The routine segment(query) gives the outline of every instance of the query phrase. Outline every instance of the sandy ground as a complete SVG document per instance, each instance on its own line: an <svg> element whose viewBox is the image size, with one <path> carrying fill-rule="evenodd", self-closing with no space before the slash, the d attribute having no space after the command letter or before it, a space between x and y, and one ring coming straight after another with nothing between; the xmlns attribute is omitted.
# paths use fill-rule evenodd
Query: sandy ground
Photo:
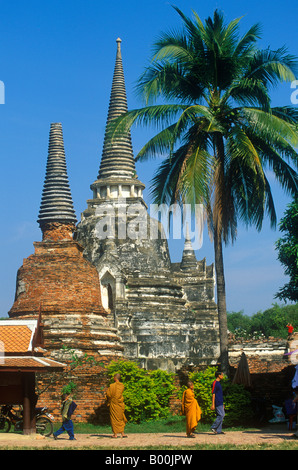
<svg viewBox="0 0 298 470"><path fill-rule="evenodd" d="M283 427L271 427L260 430L248 430L234 432L230 431L220 435L214 435L210 432L196 433L195 438L189 438L183 433L135 434L130 434L125 438L121 438L113 439L109 434L77 434L75 441L70 441L67 434L61 434L56 441L51 437L45 437L37 435L26 436L12 433L0 434L0 450L4 448L15 449L28 447L29 448L68 449L72 449L85 447L107 449L112 448L122 450L132 449L136 447L154 446L158 446L162 449L165 446L170 446L181 447L186 445L190 446L198 444L222 444L249 445L278 444L288 441L293 442L293 448L298 449L298 439L292 439L293 432L288 430Z"/></svg>

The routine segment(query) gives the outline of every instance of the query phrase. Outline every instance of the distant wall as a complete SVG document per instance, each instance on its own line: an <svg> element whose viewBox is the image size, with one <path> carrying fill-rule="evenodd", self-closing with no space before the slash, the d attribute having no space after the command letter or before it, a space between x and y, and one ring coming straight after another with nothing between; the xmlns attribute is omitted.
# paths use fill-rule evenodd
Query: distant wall
<svg viewBox="0 0 298 470"><path fill-rule="evenodd" d="M287 395L292 392L291 382L295 372L295 366L298 362L296 356L286 354L298 348L298 333L297 331L289 341L282 339L270 338L266 340L258 340L237 342L231 338L229 346L229 357L233 375L236 370L242 354L244 352L246 356L251 376L252 386L251 392L253 397L265 400L269 414L273 405L282 406Z"/></svg>

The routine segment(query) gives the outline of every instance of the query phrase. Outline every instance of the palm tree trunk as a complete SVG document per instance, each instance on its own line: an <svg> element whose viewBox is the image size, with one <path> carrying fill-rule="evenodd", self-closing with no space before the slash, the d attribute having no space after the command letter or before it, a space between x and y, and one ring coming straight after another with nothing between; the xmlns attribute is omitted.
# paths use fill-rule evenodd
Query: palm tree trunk
<svg viewBox="0 0 298 470"><path fill-rule="evenodd" d="M223 244L223 233L224 223L226 223L224 216L226 210L225 191L225 154L223 138L220 133L215 133L215 153L217 158L216 179L216 191L214 213L214 242L215 264L216 275L217 297L220 341L220 360L222 371L229 376L228 343L227 321L226 300L226 294L224 268L222 242Z"/></svg>
<svg viewBox="0 0 298 470"><path fill-rule="evenodd" d="M222 244L221 232L216 229L214 231L214 243L215 263L217 294L218 315L219 323L220 347L220 359L221 369L228 377L229 375L228 343L227 317L226 304L225 276L224 271L223 255Z"/></svg>

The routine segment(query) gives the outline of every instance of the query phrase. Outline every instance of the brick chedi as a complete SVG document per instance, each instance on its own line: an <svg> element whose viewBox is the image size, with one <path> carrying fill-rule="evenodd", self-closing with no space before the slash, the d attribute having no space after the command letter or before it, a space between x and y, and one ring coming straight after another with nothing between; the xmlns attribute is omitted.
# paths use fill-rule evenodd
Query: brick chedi
<svg viewBox="0 0 298 470"><path fill-rule="evenodd" d="M109 313L102 307L99 278L97 271L91 263L82 256L83 249L79 243L73 240L76 220L72 199L68 182L61 123L51 124L47 168L38 221L42 232L42 242L34 242L35 253L25 259L22 266L18 271L15 301L9 313L10 318L31 318L36 316L40 309L44 326L45 348L52 357L61 358L62 346L66 346L77 352L78 356L86 354L102 359L115 358L122 355L122 347L115 328L110 324Z"/></svg>
<svg viewBox="0 0 298 470"><path fill-rule="evenodd" d="M192 249L190 240L187 240L182 263L171 263L167 240L164 234L162 225L148 213L148 208L143 198L144 185L137 177L130 132L125 131L111 139L109 122L127 111L127 103L121 49L121 40L117 38L117 51L102 156L97 180L90 185L94 197L87 201L88 208L82 213L81 220L77 227L76 238L84 247L84 256L96 266L100 277L103 306L113 313L124 350L124 356L139 363L148 369L161 368L173 370L192 364L196 365L215 363L219 355L219 340L217 307L214 301L214 273L213 266L206 266L205 260L198 262Z"/></svg>

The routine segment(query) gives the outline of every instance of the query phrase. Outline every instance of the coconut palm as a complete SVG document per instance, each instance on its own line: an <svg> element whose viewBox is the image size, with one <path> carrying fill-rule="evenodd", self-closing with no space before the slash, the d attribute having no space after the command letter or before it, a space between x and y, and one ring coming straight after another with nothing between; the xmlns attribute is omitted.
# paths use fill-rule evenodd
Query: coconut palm
<svg viewBox="0 0 298 470"><path fill-rule="evenodd" d="M129 112L115 121L110 128L111 133L124 132L135 123L157 126L157 133L142 148L136 158L140 161L163 155L163 160L152 181L152 193L155 203L173 203L204 204L209 230L213 237L214 249L222 368L227 372L228 366L227 318L223 253L223 245L236 239L238 219L260 230L266 213L270 218L271 225L276 226L276 215L273 198L268 178L268 170L274 173L277 180L286 191L293 194L297 192L297 174L294 169L297 164L297 155L295 148L298 143L297 121L298 110L292 107L271 107L270 89L283 81L295 80L296 59L283 47L275 51L257 49L257 41L260 36L260 24L253 25L244 35L240 37L239 18L226 24L223 15L217 11L203 23L195 11L193 19L186 17L179 8L174 7L182 20L182 31L163 34L154 46L153 59L138 82L137 89L146 100L146 106Z"/></svg>

